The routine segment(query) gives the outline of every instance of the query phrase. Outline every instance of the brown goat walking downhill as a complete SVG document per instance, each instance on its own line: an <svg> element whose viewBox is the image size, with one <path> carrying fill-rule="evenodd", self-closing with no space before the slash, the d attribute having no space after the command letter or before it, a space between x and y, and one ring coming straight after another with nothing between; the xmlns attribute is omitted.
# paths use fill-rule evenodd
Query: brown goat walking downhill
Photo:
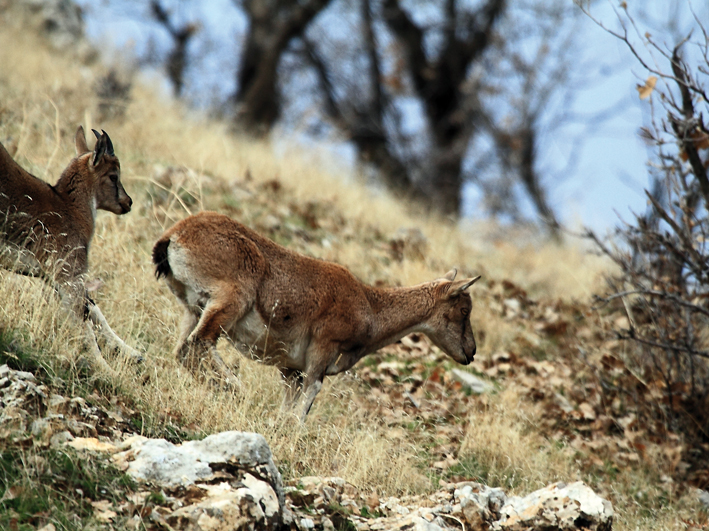
<svg viewBox="0 0 709 531"><path fill-rule="evenodd" d="M139 360L139 354L123 342L111 329L100 310L87 296L84 277L88 269L88 253L94 231L96 212L99 208L121 216L131 210L132 200L126 193L120 181L120 164L108 135L93 130L97 140L93 151L88 148L83 127L79 127L75 136L76 156L67 166L54 186L30 174L17 164L0 143L0 259L0 266L15 273L43 278L59 292L65 307L82 322L86 345L98 366L109 373L114 374L100 354L93 329L87 319L94 323L110 347L117 348Z"/></svg>
<svg viewBox="0 0 709 531"><path fill-rule="evenodd" d="M455 281L455 269L442 278L416 286L400 288L376 288L362 283L342 266L300 255L277 244L226 216L211 212L202 212L179 222L163 234L152 249L157 278L165 277L169 287L185 307L181 333L176 348L177 358L194 373L198 374L201 362L211 355L211 365L226 379L234 378L216 351L216 340L225 333L240 349L265 363L277 366L287 383L285 403L293 406L302 395L301 419L306 416L326 376L346 371L364 356L413 332L423 332L455 361L466 365L473 360L476 346L470 320L472 301L467 289L481 277Z"/></svg>

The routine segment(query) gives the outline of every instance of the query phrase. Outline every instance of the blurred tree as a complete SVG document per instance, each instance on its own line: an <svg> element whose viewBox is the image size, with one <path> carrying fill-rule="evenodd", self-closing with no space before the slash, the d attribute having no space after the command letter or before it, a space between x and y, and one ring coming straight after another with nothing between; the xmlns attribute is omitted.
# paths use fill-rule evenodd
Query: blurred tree
<svg viewBox="0 0 709 531"><path fill-rule="evenodd" d="M301 52L315 72L325 114L357 148L361 161L374 167L391 190L416 198L446 215L458 216L461 212L463 187L468 181L481 189L487 212L520 221L524 209L518 189L524 190L540 220L556 235L559 225L541 179L538 156L540 137L570 121L571 92L584 85L581 76L591 76L574 45L580 11L562 1L543 2L532 0L518 2L511 11L504 0L434 2L423 0L417 2L361 0L355 3L346 42L330 29L332 24L315 22L303 38ZM418 123L411 132L412 114Z"/></svg>
<svg viewBox="0 0 709 531"><path fill-rule="evenodd" d="M168 12L159 0L151 0L150 6L154 19L163 27L167 30L172 39L172 49L166 58L165 63L166 73L173 87L174 95L179 98L183 93L185 71L188 64L187 48L191 39L199 29L199 25L195 23L187 23L179 27L172 21Z"/></svg>
<svg viewBox="0 0 709 531"><path fill-rule="evenodd" d="M302 35L313 18L329 4L330 0L305 0L298 2L290 0L233 0L245 12L249 20L249 26L245 41L241 51L241 61L237 76L237 88L234 98L237 110L236 117L237 126L253 134L262 135L269 132L280 116L281 104L279 95L277 70L282 55L293 38Z"/></svg>
<svg viewBox="0 0 709 531"><path fill-rule="evenodd" d="M534 212L552 234L557 234L559 225L544 184L553 178L549 166L560 167L557 160L545 167L539 158L548 134L570 122L573 96L598 70L584 63L577 45L579 10L564 0L519 0L509 8L505 0L372 0L232 0L248 23L237 46L236 83L222 112L231 113L236 129L260 136L267 135L276 123L290 122L296 128L305 121L316 136L334 136L352 143L364 168L396 192L452 217L461 215L464 187L469 183L479 192L480 204L487 213L519 222ZM186 51L194 21L179 27L172 23L160 0L152 0L153 15L175 41L166 69L179 96L187 59ZM571 166L584 135L570 138L565 156ZM224 53L225 48L221 42L213 47Z"/></svg>
<svg viewBox="0 0 709 531"><path fill-rule="evenodd" d="M327 102L326 110L358 148L363 160L375 166L388 186L397 192L413 196L442 212L456 216L460 213L463 178L462 165L473 129L474 119L465 83L473 63L479 60L490 43L494 25L504 12L505 0L489 0L476 10L457 9L455 0L447 0L439 26L441 37L437 53L427 55L424 43L426 28L414 22L412 15L403 8L398 0L383 0L380 16L397 41L389 47L389 60L395 61L397 70L385 78L379 59L380 50L375 33L371 0L361 0L361 28L364 53L368 63L368 71L352 70L354 76L364 76L371 89L361 92L346 92L355 98L339 99L325 55L318 51L317 43L306 42L307 55L318 74L321 87ZM402 96L404 92L417 97L423 106L430 143L427 159L414 162L397 152L391 129L385 126L387 108L394 97ZM417 179L416 170L422 175Z"/></svg>

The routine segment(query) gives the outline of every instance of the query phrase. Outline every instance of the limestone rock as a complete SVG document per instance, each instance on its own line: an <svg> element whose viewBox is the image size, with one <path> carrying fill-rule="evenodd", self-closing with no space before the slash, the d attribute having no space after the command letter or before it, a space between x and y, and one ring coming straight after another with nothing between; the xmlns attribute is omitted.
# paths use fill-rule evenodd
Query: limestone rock
<svg viewBox="0 0 709 531"><path fill-rule="evenodd" d="M241 482L242 486L234 488L227 481L214 486L204 485L200 487L206 491L206 497L198 502L179 509L166 517L165 521L174 529L188 529L192 531L213 531L271 529L278 527L280 513L280 506L276 495L271 486L249 474L245 473Z"/></svg>
<svg viewBox="0 0 709 531"><path fill-rule="evenodd" d="M530 529L544 529L545 531L586 529L590 531L608 531L612 530L613 510L610 502L597 495L581 481L566 485L562 483L554 484L523 497L510 497L500 511L501 517L491 528L495 530L518 531Z"/></svg>
<svg viewBox="0 0 709 531"><path fill-rule="evenodd" d="M468 372L458 369L452 369L451 373L454 379L460 382L464 388L475 394L481 394L494 390L494 386L490 383Z"/></svg>
<svg viewBox="0 0 709 531"><path fill-rule="evenodd" d="M263 436L253 433L230 431L212 435L200 441L188 441L178 446L162 439L148 439L139 435L128 439L120 447L121 451L113 457L117 465L139 481L150 482L176 492L189 487L194 494L189 499L196 502L179 508L164 518L172 528L198 531L267 529L275 529L292 518L285 504L285 497L280 475L272 459L271 452ZM218 480L226 480L214 485Z"/></svg>
<svg viewBox="0 0 709 531"><path fill-rule="evenodd" d="M485 529L500 518L502 508L507 500L505 493L500 488L492 488L479 484L471 482L463 485L454 492L455 501L460 505L461 518L465 520L473 529Z"/></svg>

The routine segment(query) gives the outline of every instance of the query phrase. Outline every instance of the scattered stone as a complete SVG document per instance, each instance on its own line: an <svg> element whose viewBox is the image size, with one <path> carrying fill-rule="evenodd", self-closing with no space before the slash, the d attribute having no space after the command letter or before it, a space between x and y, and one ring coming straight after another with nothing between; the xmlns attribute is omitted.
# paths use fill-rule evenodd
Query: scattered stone
<svg viewBox="0 0 709 531"><path fill-rule="evenodd" d="M518 531L532 529L544 529L544 531L585 529L589 531L608 531L612 530L613 510L610 502L600 497L581 481L566 486L562 483L554 484L523 497L510 497L500 511L501 517L491 528L495 530Z"/></svg>
<svg viewBox="0 0 709 531"><path fill-rule="evenodd" d="M476 394L481 394L490 392L494 390L494 386L490 383L468 372L458 369L452 369L451 373L454 379L460 382L464 389Z"/></svg>
<svg viewBox="0 0 709 531"><path fill-rule="evenodd" d="M476 483L463 484L461 488L455 490L454 495L455 501L459 504L463 519L475 529L479 528L486 528L493 522L500 518L500 511L507 500L505 493L500 488L492 488Z"/></svg>
<svg viewBox="0 0 709 531"><path fill-rule="evenodd" d="M709 508L709 492L706 491L701 489L697 489L697 495L700 502L701 503L705 510Z"/></svg>
<svg viewBox="0 0 709 531"><path fill-rule="evenodd" d="M528 530L560 531L587 529L591 531L610 531L613 511L610 503L594 494L587 486L580 482L565 487L560 484L555 484L524 497L507 497L502 490L473 482L451 483L442 482L441 489L433 494L400 498L392 497L381 499L377 496L358 492L356 488L340 478L305 477L298 480L292 480L286 490L287 499L296 515L295 524L298 530L311 529L352 528L360 531L411 530L425 531L476 530L514 531L523 529ZM332 489L331 499L338 501L334 504L317 504L327 489ZM367 507L367 513L361 511L356 507ZM548 500L556 499L556 505Z"/></svg>

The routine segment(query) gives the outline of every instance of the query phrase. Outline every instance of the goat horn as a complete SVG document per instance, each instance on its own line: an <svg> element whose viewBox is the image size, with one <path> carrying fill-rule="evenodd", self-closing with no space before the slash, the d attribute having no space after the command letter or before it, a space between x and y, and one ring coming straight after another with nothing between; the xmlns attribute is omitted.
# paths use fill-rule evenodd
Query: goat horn
<svg viewBox="0 0 709 531"><path fill-rule="evenodd" d="M93 132L97 139L100 139L100 135L101 136L97 130L92 128L92 132Z"/></svg>
<svg viewBox="0 0 709 531"><path fill-rule="evenodd" d="M103 130L102 129L103 136L104 134L106 138L107 148L107 154L111 155L115 155L114 150L111 139L110 138L107 133Z"/></svg>

